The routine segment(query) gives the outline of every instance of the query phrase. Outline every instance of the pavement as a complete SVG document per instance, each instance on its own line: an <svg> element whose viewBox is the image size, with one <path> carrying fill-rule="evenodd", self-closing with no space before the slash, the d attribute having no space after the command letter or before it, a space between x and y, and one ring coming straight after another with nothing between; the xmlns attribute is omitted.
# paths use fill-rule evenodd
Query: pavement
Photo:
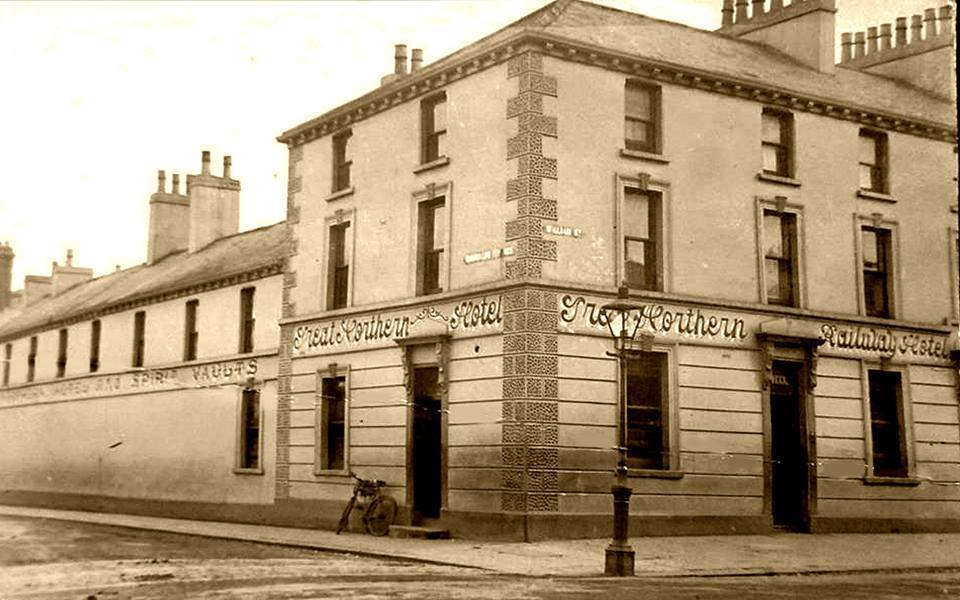
<svg viewBox="0 0 960 600"><path fill-rule="evenodd" d="M636 575L648 577L725 576L938 570L960 570L960 534L799 534L778 533L769 535L742 535L633 538L631 543L636 553ZM71 521L279 545L477 569L500 574L565 577L597 576L602 574L606 539L562 540L527 543L466 540L428 540L379 537L348 533L337 535L330 531L220 522L10 506L0 506L0 515Z"/></svg>

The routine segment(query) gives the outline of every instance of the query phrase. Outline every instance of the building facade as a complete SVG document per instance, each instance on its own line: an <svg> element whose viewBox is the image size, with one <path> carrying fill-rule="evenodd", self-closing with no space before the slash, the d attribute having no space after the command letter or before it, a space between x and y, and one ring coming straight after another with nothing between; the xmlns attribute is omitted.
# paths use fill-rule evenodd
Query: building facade
<svg viewBox="0 0 960 600"><path fill-rule="evenodd" d="M455 533L516 539L607 534L611 509L618 373L602 310L623 283L644 307L637 325L650 339L631 354L626 374L628 447L634 533L768 531L776 526L802 531L956 530L960 525L960 451L956 362L956 172L954 102L928 80L915 59L949 64L952 41L951 9L928 12L926 24L892 46L888 25L845 44L849 64L833 62L835 2L807 0L786 5L727 1L721 31L706 32L582 2L558 2L425 68L418 49L408 73L404 46L397 47L396 69L377 90L281 135L290 150L288 217L292 241L285 274L278 390L277 502L316 501L333 519L351 485L349 470L387 480L407 523L445 526Z"/></svg>
<svg viewBox="0 0 960 600"><path fill-rule="evenodd" d="M624 383L633 534L799 531L960 531L960 418L956 332L959 320L955 94L950 72L954 19L949 7L842 37L842 60L834 63L835 0L723 1L723 28L712 33L576 0L560 0L428 66L420 50L397 46L394 69L374 91L280 135L290 151L286 223L237 234L238 181L210 174L207 156L184 196L161 185L152 198L148 264L69 287L39 281L0 317L4 379L0 394L0 501L334 527L353 484L350 473L385 480L405 524L443 527L458 536L524 540L609 534L619 388ZM642 306L632 323L638 334L620 373L602 307L623 291ZM58 435L69 444L40 443Z"/></svg>

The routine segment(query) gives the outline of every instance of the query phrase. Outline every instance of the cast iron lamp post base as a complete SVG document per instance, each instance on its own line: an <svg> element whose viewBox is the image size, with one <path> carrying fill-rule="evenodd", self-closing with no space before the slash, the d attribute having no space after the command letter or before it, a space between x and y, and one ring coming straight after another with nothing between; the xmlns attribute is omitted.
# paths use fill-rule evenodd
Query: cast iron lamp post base
<svg viewBox="0 0 960 600"><path fill-rule="evenodd" d="M634 576L635 554L628 542L629 512L629 501L633 490L625 485L618 484L613 486L611 490L614 498L614 526L613 539L605 551L605 576Z"/></svg>

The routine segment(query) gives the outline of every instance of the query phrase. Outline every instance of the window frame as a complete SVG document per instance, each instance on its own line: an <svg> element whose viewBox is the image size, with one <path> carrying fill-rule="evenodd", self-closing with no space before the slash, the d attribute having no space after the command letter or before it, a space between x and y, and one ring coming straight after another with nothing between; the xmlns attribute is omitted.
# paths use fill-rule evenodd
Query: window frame
<svg viewBox="0 0 960 600"><path fill-rule="evenodd" d="M758 296L761 304L789 308L803 308L807 306L805 246L804 219L804 208L802 204L789 202L785 196L777 196L772 198L757 196L756 201L756 242L758 286ZM792 251L794 255L791 277L791 284L793 288L793 303L772 302L768 296L767 286L766 263L768 259L765 252L765 225L764 218L767 212L771 212L792 216L794 235Z"/></svg>
<svg viewBox="0 0 960 600"><path fill-rule="evenodd" d="M238 353L243 354L252 353L255 348L255 340L254 336L256 320L255 315L255 308L256 286L248 286L240 289L239 299L239 322Z"/></svg>
<svg viewBox="0 0 960 600"><path fill-rule="evenodd" d="M238 390L236 416L236 447L233 473L240 475L264 475L264 450L265 414L262 391L259 386L246 386ZM246 418L249 412L247 408L248 396L255 397L257 404L255 411L257 422L257 433L255 442L257 449L257 463L255 467L246 466L245 461L249 444L248 432L252 428L248 426Z"/></svg>
<svg viewBox="0 0 960 600"><path fill-rule="evenodd" d="M444 105L443 110L447 111L447 98L446 91L442 90L421 100L420 107L420 165L426 165L447 158L447 153L440 153L440 142L447 134L448 130L446 126L441 130L436 129L435 116L435 110L440 104ZM445 114L445 123L449 115Z"/></svg>
<svg viewBox="0 0 960 600"><path fill-rule="evenodd" d="M199 306L199 299L193 298L184 303L184 334L183 361L188 362L197 360L199 347L199 333L197 327L197 321Z"/></svg>
<svg viewBox="0 0 960 600"><path fill-rule="evenodd" d="M94 373L98 372L100 367L100 349L102 333L102 323L100 319L91 320L90 354L89 352L89 372Z"/></svg>
<svg viewBox="0 0 960 600"><path fill-rule="evenodd" d="M890 364L888 360L883 359L879 361L861 360L862 407L864 436L865 469L864 482L873 485L915 485L920 483L916 475L916 459L914 443L914 429L909 366ZM876 475L873 424L873 415L870 380L871 371L897 373L900 379L898 394L898 415L899 439L905 471L905 475Z"/></svg>
<svg viewBox="0 0 960 600"><path fill-rule="evenodd" d="M135 368L143 368L145 361L145 343L146 321L146 315L145 311L136 311L134 314L133 341L131 366Z"/></svg>
<svg viewBox="0 0 960 600"><path fill-rule="evenodd" d="M452 289L451 274L451 230L453 226L453 213L454 207L453 184L448 181L426 183L425 187L411 194L409 232L413 243L409 251L412 255L408 284L410 294L414 296L424 296L422 289L421 241L422 237L421 222L421 205L443 198L445 212L444 219L443 255L439 262L439 281L444 283L443 289L437 293L442 293Z"/></svg>
<svg viewBox="0 0 960 600"><path fill-rule="evenodd" d="M418 296L425 296L444 292L445 275L443 267L446 250L446 245L438 249L433 245L436 237L435 225L436 221L436 211L439 207L445 211L442 217L446 222L446 212L449 208L445 196L438 196L422 201L417 204L418 219L417 230L417 248L416 252L417 262L417 287L416 292ZM436 256L436 281L434 286L428 288L427 284L428 268L429 261L432 261L432 256ZM446 230L444 232L444 243L447 239ZM444 223L444 230L449 223Z"/></svg>
<svg viewBox="0 0 960 600"><path fill-rule="evenodd" d="M633 152L643 154L662 155L663 112L662 107L662 86L642 79L629 78L625 80L623 91L623 147L626 152ZM650 94L650 115L641 115L631 112L628 103L628 91L630 87L644 90ZM645 123L649 142L645 143L635 139L627 137L627 126L629 122L640 122Z"/></svg>
<svg viewBox="0 0 960 600"><path fill-rule="evenodd" d="M13 343L4 343L3 368L2 380L0 380L0 385L5 388L9 386L10 382L11 366Z"/></svg>
<svg viewBox="0 0 960 600"><path fill-rule="evenodd" d="M613 271L617 280L611 283L615 286L626 285L626 236L622 233L625 229L624 221L625 203L628 196L627 189L635 189L642 193L657 195L659 219L657 238L656 256L658 261L656 277L656 289L651 290L627 286L632 290L648 292L668 292L672 287L672 240L669 234L672 220L669 184L664 181L648 179L642 180L634 176L628 176L617 174L616 179L616 199L614 228L616 241L615 262Z"/></svg>
<svg viewBox="0 0 960 600"><path fill-rule="evenodd" d="M325 256L323 273L325 290L324 291L324 307L326 311L343 309L352 306L354 268L353 264L355 232L354 211L347 212L338 211L336 215L325 220ZM344 265L334 265L333 244L333 232L335 228L343 228L343 253ZM336 283L337 269L347 267L345 280L344 301L342 306L336 306Z"/></svg>
<svg viewBox="0 0 960 600"><path fill-rule="evenodd" d="M313 469L315 475L343 475L350 472L350 413L351 367L347 365L340 365L332 363L326 367L317 369L314 405L315 432L314 439L314 462ZM343 451L343 466L339 469L328 467L328 407L327 398L323 395L324 380L343 378L344 384L342 436Z"/></svg>
<svg viewBox="0 0 960 600"><path fill-rule="evenodd" d="M27 365L26 382L31 383L35 381L36 377L36 361L38 350L38 336L34 335L29 338L29 344L27 358Z"/></svg>
<svg viewBox="0 0 960 600"><path fill-rule="evenodd" d="M960 230L956 227L948 227L948 265L950 269L950 288L952 293L951 308L952 313L950 320L952 324L960 324Z"/></svg>
<svg viewBox="0 0 960 600"><path fill-rule="evenodd" d="M856 270L858 299L858 310L860 315L871 318L894 320L899 317L901 304L900 299L901 290L900 279L898 221L884 219L880 212L870 215L854 215L855 266ZM886 291L888 302L888 314L884 316L868 315L866 301L866 283L864 275L864 268L862 236L864 228L886 231L889 238L889 265L887 269Z"/></svg>
<svg viewBox="0 0 960 600"><path fill-rule="evenodd" d="M56 378L63 378L66 374L68 343L68 328L60 328L58 331L58 344L56 368Z"/></svg>
<svg viewBox="0 0 960 600"><path fill-rule="evenodd" d="M792 112L772 107L764 106L761 112L761 175L791 179L795 179L795 120ZM776 144L765 140L763 132L763 121L764 117L775 117L778 121L780 137L780 142ZM777 148L778 166L782 159L782 170L768 170L764 164L762 150L767 147Z"/></svg>
<svg viewBox="0 0 960 600"><path fill-rule="evenodd" d="M679 379L676 343L654 343L648 348L628 348L626 361L638 359L642 360L645 355L655 354L662 355L664 362L663 374L667 380L660 383L664 396L661 400L661 421L665 418L667 423L661 424L662 446L666 455L661 468L637 467L635 459L627 458L628 475L632 477L681 478L683 474L681 460L679 415ZM629 407L629 385L625 382L620 382L624 387L624 396ZM629 440L629 412L626 417L628 431L624 434Z"/></svg>
<svg viewBox="0 0 960 600"><path fill-rule="evenodd" d="M889 149L889 137L887 132L866 128L860 128L858 135L857 159L858 169L857 176L859 190L866 192L884 195L890 194L890 172ZM859 145L861 138L871 138L874 142L874 163L865 163L861 161ZM860 172L863 167L869 167L871 171L871 178L870 187L864 187L860 182Z"/></svg>
<svg viewBox="0 0 960 600"><path fill-rule="evenodd" d="M353 134L352 129L348 128L340 131L331 136L331 193L341 192L351 188L352 174L352 161L348 156L349 142Z"/></svg>

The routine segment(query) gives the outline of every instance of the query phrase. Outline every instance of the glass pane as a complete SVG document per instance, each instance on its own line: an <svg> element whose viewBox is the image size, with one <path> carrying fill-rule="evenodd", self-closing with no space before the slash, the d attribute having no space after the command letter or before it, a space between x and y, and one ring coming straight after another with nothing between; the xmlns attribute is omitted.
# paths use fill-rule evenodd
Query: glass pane
<svg viewBox="0 0 960 600"><path fill-rule="evenodd" d="M646 252L645 250L647 245L644 241L632 239L625 239L625 245L626 261L630 263L634 263L638 265L642 265L646 264Z"/></svg>
<svg viewBox="0 0 960 600"><path fill-rule="evenodd" d="M879 269L878 241L876 232L871 229L862 229L862 252L864 268L869 269Z"/></svg>
<svg viewBox="0 0 960 600"><path fill-rule="evenodd" d="M433 208L433 228L432 249L440 249L444 248L445 242L445 226L446 222L445 213L445 207L442 203Z"/></svg>
<svg viewBox="0 0 960 600"><path fill-rule="evenodd" d="M650 222L649 203L649 199L646 194L630 191L626 191L623 210L623 232L626 237L639 238L647 239L651 237L649 228Z"/></svg>
<svg viewBox="0 0 960 600"><path fill-rule="evenodd" d="M768 302L775 303L780 303L785 300L781 286L780 271L779 261L769 259L765 261L765 273L766 293Z"/></svg>
<svg viewBox="0 0 960 600"><path fill-rule="evenodd" d="M649 125L646 121L629 118L625 120L625 139L632 140L645 144L650 144Z"/></svg>
<svg viewBox="0 0 960 600"><path fill-rule="evenodd" d="M773 114L762 114L762 141L779 145L781 144L782 122L780 116Z"/></svg>
<svg viewBox="0 0 960 600"><path fill-rule="evenodd" d="M664 434L666 425L664 409L665 399L663 394L666 382L666 355L654 353L643 353L640 357L627 361L627 425L626 432L628 456L640 466L648 468L663 468L665 464Z"/></svg>
<svg viewBox="0 0 960 600"><path fill-rule="evenodd" d="M435 159L446 155L445 144L446 146L446 133L438 133L433 136L433 140L431 150L434 154L433 159Z"/></svg>
<svg viewBox="0 0 960 600"><path fill-rule="evenodd" d="M907 476L907 470L903 452L904 443L900 417L899 397L900 379L899 373L875 371L869 371L869 382L874 474L882 476Z"/></svg>
<svg viewBox="0 0 960 600"><path fill-rule="evenodd" d="M763 170L772 173L780 173L782 166L779 159L779 154L780 148L777 146L772 146L765 143L762 147Z"/></svg>
<svg viewBox="0 0 960 600"><path fill-rule="evenodd" d="M763 219L764 225L764 256L771 257L784 257L782 222L780 214L765 211Z"/></svg>
<svg viewBox="0 0 960 600"><path fill-rule="evenodd" d="M628 85L626 88L626 104L625 111L627 115L650 119L652 116L651 111L652 103L652 99L650 90L638 86Z"/></svg>
<svg viewBox="0 0 960 600"><path fill-rule="evenodd" d="M865 307L867 315L881 318L885 318L889 316L889 307L886 289L886 279L884 274L871 271L864 271L864 297Z"/></svg>
<svg viewBox="0 0 960 600"><path fill-rule="evenodd" d="M862 163L871 165L876 164L876 151L877 139L871 136L861 134L859 137L859 162Z"/></svg>
<svg viewBox="0 0 960 600"><path fill-rule="evenodd" d="M859 167L859 184L861 189L869 190L874 188L873 181L873 168L869 165L860 164Z"/></svg>
<svg viewBox="0 0 960 600"><path fill-rule="evenodd" d="M442 102L437 102L433 107L433 132L444 131L447 129L446 116L446 101Z"/></svg>

